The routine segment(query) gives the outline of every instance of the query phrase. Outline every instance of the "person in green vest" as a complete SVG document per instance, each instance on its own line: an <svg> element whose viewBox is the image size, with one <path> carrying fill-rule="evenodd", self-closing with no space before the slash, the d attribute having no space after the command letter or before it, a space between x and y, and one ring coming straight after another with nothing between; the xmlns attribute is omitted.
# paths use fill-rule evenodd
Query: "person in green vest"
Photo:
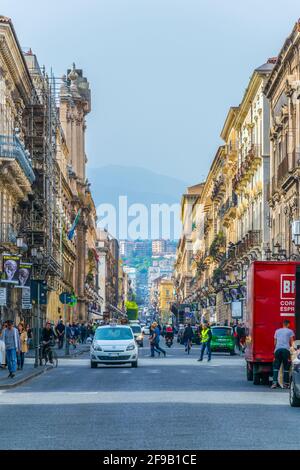
<svg viewBox="0 0 300 470"><path fill-rule="evenodd" d="M211 345L212 333L208 323L205 319L202 324L201 337L200 335L201 340L200 359L199 357L198 361L203 361L203 357L205 352L205 350L207 350L208 358L208 363L211 359Z"/></svg>

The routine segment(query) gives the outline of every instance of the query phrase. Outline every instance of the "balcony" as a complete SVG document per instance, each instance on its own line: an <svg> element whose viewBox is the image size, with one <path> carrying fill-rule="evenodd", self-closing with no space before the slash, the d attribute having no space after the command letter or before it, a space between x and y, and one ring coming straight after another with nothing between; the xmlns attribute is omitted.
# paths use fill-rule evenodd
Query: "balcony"
<svg viewBox="0 0 300 470"><path fill-rule="evenodd" d="M35 177L30 161L29 161L27 152L25 148L17 136L5 135L0 135L0 159L6 160L10 161L11 160L17 161L19 165L22 169L25 175L31 184L35 181Z"/></svg>
<svg viewBox="0 0 300 470"><path fill-rule="evenodd" d="M234 219L236 216L236 211L238 199L237 201L237 195L233 192L232 197L228 198L226 202L222 205L218 213L220 219L221 219L224 226L228 226L230 222L230 219Z"/></svg>
<svg viewBox="0 0 300 470"><path fill-rule="evenodd" d="M205 214L204 223L204 234L208 234L206 233L209 231L209 227L210 228L213 221L213 219L211 213L207 213Z"/></svg>
<svg viewBox="0 0 300 470"><path fill-rule="evenodd" d="M252 249L256 248L260 248L262 243L262 231L260 230L252 230L248 232L247 233L243 239L236 245L236 255L237 257L241 257L245 255Z"/></svg>
<svg viewBox="0 0 300 470"><path fill-rule="evenodd" d="M225 181L224 177L222 176L216 181L215 181L211 196L211 199L214 200L221 200L226 190Z"/></svg>
<svg viewBox="0 0 300 470"><path fill-rule="evenodd" d="M15 230L14 229L12 224L4 223L0 223L0 243L5 245L7 244L12 245L16 244L17 234Z"/></svg>
<svg viewBox="0 0 300 470"><path fill-rule="evenodd" d="M253 144L248 151L244 160L243 160L233 181L233 188L236 192L247 183L253 175L261 163L261 144Z"/></svg>

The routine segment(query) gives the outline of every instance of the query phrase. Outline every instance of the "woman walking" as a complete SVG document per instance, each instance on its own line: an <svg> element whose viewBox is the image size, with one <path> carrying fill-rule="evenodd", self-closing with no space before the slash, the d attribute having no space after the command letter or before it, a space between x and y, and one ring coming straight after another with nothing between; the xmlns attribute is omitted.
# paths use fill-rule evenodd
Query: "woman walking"
<svg viewBox="0 0 300 470"><path fill-rule="evenodd" d="M20 337L20 351L18 355L17 353L17 360L18 370L22 370L24 365L25 354L28 352L28 336L23 324L21 322L18 326L18 329Z"/></svg>

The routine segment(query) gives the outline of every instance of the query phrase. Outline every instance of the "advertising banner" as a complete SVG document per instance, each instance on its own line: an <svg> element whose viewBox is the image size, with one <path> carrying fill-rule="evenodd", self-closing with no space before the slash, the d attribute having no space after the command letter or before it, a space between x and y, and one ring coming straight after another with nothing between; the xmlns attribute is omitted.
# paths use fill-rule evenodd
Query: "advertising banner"
<svg viewBox="0 0 300 470"><path fill-rule="evenodd" d="M2 280L1 278L2 283L5 283L18 285L19 283L19 275L20 257L17 255L7 254L3 254L3 267Z"/></svg>
<svg viewBox="0 0 300 470"><path fill-rule="evenodd" d="M210 295L208 298L209 306L211 307L215 307L216 305L216 295Z"/></svg>
<svg viewBox="0 0 300 470"><path fill-rule="evenodd" d="M223 296L224 304L230 304L232 300L230 293L229 288L224 288L223 291Z"/></svg>
<svg viewBox="0 0 300 470"><path fill-rule="evenodd" d="M24 288L30 288L31 282L32 264L21 261L20 261L18 274L19 286L17 287Z"/></svg>

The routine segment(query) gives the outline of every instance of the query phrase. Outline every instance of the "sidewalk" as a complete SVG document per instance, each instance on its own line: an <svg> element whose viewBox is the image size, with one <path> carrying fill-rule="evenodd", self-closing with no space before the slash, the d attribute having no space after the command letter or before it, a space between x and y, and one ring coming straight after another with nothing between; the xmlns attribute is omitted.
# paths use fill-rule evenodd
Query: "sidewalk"
<svg viewBox="0 0 300 470"><path fill-rule="evenodd" d="M8 378L9 372L7 368L5 369L0 369L0 390L6 389L10 389L16 387L41 374L48 370L53 369L53 367L49 365L50 366L46 366L34 368L34 363L31 359L27 364L25 359L24 369L21 371L16 371L14 379Z"/></svg>
<svg viewBox="0 0 300 470"><path fill-rule="evenodd" d="M33 349L26 354L25 359L24 369L21 371L16 371L16 376L12 379L8 377L8 369L0 369L0 390L6 389L10 389L18 386L24 383L33 378L38 376L47 371L53 369L52 365L40 366L34 369L34 364L35 350ZM70 347L70 355L65 357L65 350L56 348L56 351L59 359L70 359L89 351L91 345L85 344L78 344L76 348Z"/></svg>

